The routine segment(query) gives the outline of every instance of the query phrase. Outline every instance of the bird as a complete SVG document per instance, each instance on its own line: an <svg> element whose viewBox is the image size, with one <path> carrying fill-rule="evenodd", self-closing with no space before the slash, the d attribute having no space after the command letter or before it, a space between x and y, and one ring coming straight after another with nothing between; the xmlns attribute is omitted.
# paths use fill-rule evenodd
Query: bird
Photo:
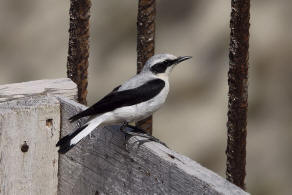
<svg viewBox="0 0 292 195"><path fill-rule="evenodd" d="M171 54L157 54L148 59L140 72L122 84L118 86L96 103L85 110L84 110L68 119L72 123L84 117L88 117L88 120L82 125L74 131L65 136L58 141L56 145L59 148L58 152L64 154L67 152L99 126L122 124L121 130L130 123L142 120L150 116L164 104L167 98L169 91L169 76L175 66L180 63L191 58L191 56L183 56L177 57Z"/></svg>

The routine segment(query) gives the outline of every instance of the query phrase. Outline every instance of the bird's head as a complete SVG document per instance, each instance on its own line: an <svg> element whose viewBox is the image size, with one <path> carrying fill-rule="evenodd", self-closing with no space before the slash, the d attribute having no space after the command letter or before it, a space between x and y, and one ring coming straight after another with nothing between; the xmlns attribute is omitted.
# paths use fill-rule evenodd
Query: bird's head
<svg viewBox="0 0 292 195"><path fill-rule="evenodd" d="M146 63L142 71L149 71L153 74L159 76L169 76L170 72L171 72L175 65L179 64L179 63L191 58L191 56L187 56L177 57L173 55L169 54L158 54L153 56L152 56Z"/></svg>

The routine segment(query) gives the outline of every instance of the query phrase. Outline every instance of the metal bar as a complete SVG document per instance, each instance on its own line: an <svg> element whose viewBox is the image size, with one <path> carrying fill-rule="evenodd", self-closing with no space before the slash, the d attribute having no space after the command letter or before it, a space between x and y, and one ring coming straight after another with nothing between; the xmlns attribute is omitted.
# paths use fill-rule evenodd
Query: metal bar
<svg viewBox="0 0 292 195"><path fill-rule="evenodd" d="M73 81L77 84L78 90L78 101L86 106L87 103L86 98L87 94L88 76L88 68L89 46L89 24L91 1L89 0L70 0L70 10L69 12L70 16L69 39L69 45L67 63L67 76Z"/></svg>
<svg viewBox="0 0 292 195"><path fill-rule="evenodd" d="M154 0L139 0L138 6L137 27L137 73L139 73L148 59L152 56L154 55L155 35L155 27L156 5L156 1ZM137 126L145 130L150 134L152 134L152 116L148 117L148 118L141 121L137 122Z"/></svg>
<svg viewBox="0 0 292 195"><path fill-rule="evenodd" d="M230 36L229 66L228 79L229 90L228 117L227 127L228 131L227 146L226 150L227 160L227 166L226 173L227 179L243 189L245 189L245 182L244 182L246 173L245 169L246 161L246 152L247 118L248 96L248 58L249 38L250 0L231 0L231 8L232 8L230 24L231 31Z"/></svg>

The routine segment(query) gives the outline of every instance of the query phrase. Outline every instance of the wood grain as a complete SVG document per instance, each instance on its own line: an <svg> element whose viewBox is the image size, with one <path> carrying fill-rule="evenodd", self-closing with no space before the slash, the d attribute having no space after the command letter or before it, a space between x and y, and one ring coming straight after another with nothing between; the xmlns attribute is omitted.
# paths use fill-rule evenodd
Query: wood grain
<svg viewBox="0 0 292 195"><path fill-rule="evenodd" d="M133 136L125 143L124 136L119 130L119 126L111 126L113 127L98 128L89 136L65 155L60 155L59 162L59 184L58 193L63 194L162 194L248 194L242 190L221 177L188 158L177 153L157 143L149 142L144 144L139 147L135 142L139 139ZM80 124L76 123L69 123L67 119L78 112L86 108L86 107L65 98L59 98L62 112L61 121L62 126L61 133L63 136L72 131Z"/></svg>
<svg viewBox="0 0 292 195"><path fill-rule="evenodd" d="M27 82L8 84L4 85L0 85L0 102L4 102L7 101L24 97L26 97L38 95L43 95L52 96L61 95L70 99L76 99L77 97L77 91L76 84L69 79L67 78L60 78L62 79L40 80Z"/></svg>
<svg viewBox="0 0 292 195"><path fill-rule="evenodd" d="M54 143L59 139L60 131L60 106L58 101L52 97L32 97L0 103L0 189L0 194L8 195L29 194L33 195L44 194L57 194L58 176L57 178L58 164L58 154Z"/></svg>

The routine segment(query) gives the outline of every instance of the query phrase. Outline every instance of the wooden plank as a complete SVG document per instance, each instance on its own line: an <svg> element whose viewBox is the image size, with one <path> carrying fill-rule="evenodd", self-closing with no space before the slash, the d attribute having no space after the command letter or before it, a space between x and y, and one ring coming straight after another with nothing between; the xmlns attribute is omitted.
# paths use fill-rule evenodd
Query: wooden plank
<svg viewBox="0 0 292 195"><path fill-rule="evenodd" d="M4 85L0 85L0 102L4 102L10 100L36 95L46 95L50 96L61 95L70 99L76 99L77 97L77 89L76 84L69 79L67 78L60 78L62 79L40 80L27 82L10 84Z"/></svg>
<svg viewBox="0 0 292 195"><path fill-rule="evenodd" d="M139 138L135 137L130 138L126 143L124 140L124 135L119 131L119 127L114 127L99 128L95 131L83 141L66 154L59 157L59 179L58 194L123 194L206 194L210 195L217 194L248 194L236 186L209 170L188 158L173 151L157 143L149 142L144 144L139 147L135 142ZM72 124L68 122L68 118L86 107L75 102L64 98L59 98L61 105L61 132L62 136L66 135L79 125L77 122Z"/></svg>
<svg viewBox="0 0 292 195"><path fill-rule="evenodd" d="M28 194L32 195L47 194L57 194L58 176L57 178L58 164L58 154L55 145L59 138L60 132L60 105L55 97L31 97L0 103L0 194L8 195L17 194Z"/></svg>

